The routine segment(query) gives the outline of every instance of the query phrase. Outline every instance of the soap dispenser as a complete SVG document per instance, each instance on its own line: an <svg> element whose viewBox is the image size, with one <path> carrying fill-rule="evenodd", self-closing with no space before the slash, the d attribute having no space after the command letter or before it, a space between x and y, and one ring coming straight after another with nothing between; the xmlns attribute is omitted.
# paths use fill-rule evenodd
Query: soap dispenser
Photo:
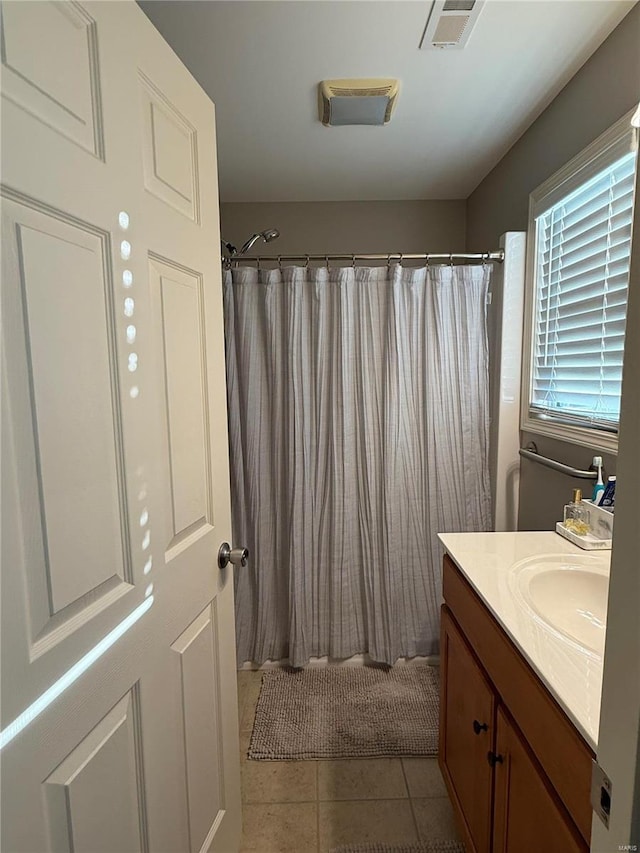
<svg viewBox="0 0 640 853"><path fill-rule="evenodd" d="M572 501L564 507L563 523L566 529L578 535L584 536L590 532L589 517L589 512L586 506L582 502L582 493L580 489L573 489Z"/></svg>

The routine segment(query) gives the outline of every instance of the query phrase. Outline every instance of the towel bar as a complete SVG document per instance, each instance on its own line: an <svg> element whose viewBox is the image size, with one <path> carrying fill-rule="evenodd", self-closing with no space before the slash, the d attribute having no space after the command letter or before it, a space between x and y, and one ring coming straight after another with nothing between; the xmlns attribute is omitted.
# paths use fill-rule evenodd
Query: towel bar
<svg viewBox="0 0 640 853"><path fill-rule="evenodd" d="M536 443L530 442L526 448L520 448L519 453L522 457L533 461L564 474L575 478L595 480L597 477L597 472L593 470L581 470L549 458L542 456L538 453Z"/></svg>

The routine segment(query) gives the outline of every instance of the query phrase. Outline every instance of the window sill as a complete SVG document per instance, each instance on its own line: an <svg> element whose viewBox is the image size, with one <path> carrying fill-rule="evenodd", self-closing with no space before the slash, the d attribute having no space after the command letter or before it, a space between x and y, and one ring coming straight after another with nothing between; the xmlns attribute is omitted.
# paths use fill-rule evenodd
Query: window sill
<svg viewBox="0 0 640 853"><path fill-rule="evenodd" d="M520 429L525 432L555 438L555 439L617 456L618 448L618 434L602 430L559 423L554 421L535 418L525 415L522 420Z"/></svg>

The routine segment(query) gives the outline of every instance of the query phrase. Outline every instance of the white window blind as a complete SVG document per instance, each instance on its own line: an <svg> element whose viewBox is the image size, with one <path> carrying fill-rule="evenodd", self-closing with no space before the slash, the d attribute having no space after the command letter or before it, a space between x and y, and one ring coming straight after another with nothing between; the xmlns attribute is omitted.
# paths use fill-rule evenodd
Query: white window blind
<svg viewBox="0 0 640 853"><path fill-rule="evenodd" d="M616 430L619 418L633 207L635 153L628 153L536 217L536 254L533 358L530 415L607 430Z"/></svg>

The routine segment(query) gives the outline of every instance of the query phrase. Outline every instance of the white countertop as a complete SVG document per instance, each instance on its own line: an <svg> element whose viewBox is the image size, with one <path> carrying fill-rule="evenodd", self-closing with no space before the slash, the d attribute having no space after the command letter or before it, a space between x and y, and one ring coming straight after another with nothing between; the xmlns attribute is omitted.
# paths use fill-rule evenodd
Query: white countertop
<svg viewBox="0 0 640 853"><path fill-rule="evenodd" d="M595 752L597 748L602 683L604 636L602 631L602 649L600 653L586 653L551 628L523 603L517 592L512 567L521 561L546 555L578 556L591 561L598 570L609 572L611 551L586 552L553 532L529 532L495 533L439 533L439 538L448 553L575 725Z"/></svg>

